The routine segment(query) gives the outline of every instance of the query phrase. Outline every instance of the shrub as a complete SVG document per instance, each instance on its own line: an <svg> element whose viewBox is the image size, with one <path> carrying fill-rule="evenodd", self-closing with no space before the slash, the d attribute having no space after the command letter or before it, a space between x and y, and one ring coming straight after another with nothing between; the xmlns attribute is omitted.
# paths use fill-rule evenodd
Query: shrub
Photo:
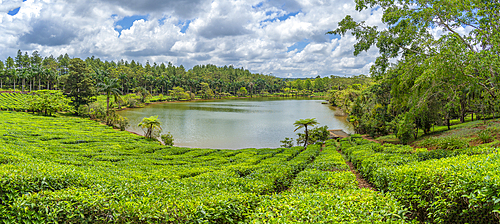
<svg viewBox="0 0 500 224"><path fill-rule="evenodd" d="M481 130L478 134L478 139L483 143L488 143L493 141L494 137L493 137L491 132L489 132L491 131L487 129L485 130Z"/></svg>
<svg viewBox="0 0 500 224"><path fill-rule="evenodd" d="M289 148L293 147L294 143L293 145L293 138L289 138L287 137L283 140L279 142L283 143L283 144L279 146L285 148Z"/></svg>
<svg viewBox="0 0 500 224"><path fill-rule="evenodd" d="M169 146L173 146L174 142L174 138L173 137L170 133L169 131L167 134L163 134L161 135L161 139L165 145Z"/></svg>

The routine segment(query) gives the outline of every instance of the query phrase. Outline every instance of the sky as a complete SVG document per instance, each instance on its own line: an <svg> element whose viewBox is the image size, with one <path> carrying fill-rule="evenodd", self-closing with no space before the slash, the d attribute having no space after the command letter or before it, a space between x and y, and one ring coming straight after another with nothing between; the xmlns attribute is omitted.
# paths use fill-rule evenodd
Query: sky
<svg viewBox="0 0 500 224"><path fill-rule="evenodd" d="M4 61L9 56L14 57L19 49L30 53L36 50L43 56L66 54L84 59L93 56L106 60L133 60L143 63L147 61L159 63L169 63L191 69L194 65L213 64L218 66L231 65L248 69L254 73L269 74L279 77L291 77L295 78L337 75L337 76L368 75L371 66L378 55L378 50L374 48L357 56L353 56L355 38L349 34L342 37L325 33L337 28L337 24L347 15L351 15L356 21L366 21L367 25L385 26L381 23L382 9L356 12L354 0L181 0L70 0L0 0L0 60Z"/></svg>

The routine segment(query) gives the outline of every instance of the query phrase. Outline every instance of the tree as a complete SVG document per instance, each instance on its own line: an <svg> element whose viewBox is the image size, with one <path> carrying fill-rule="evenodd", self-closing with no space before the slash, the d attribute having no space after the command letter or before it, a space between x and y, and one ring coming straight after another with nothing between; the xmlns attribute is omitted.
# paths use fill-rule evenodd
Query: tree
<svg viewBox="0 0 500 224"><path fill-rule="evenodd" d="M47 90L38 90L40 91L35 91L35 93L28 102L28 106L30 110L34 112L37 111L49 116L56 112L61 111L71 111L71 105L70 107L71 100L64 95L61 91Z"/></svg>
<svg viewBox="0 0 500 224"><path fill-rule="evenodd" d="M73 99L73 105L77 108L81 105L87 104L95 100L96 92L94 81L91 79L90 70L84 61L78 58L74 58L69 61L69 74L66 78L64 85L64 89L67 96Z"/></svg>
<svg viewBox="0 0 500 224"><path fill-rule="evenodd" d="M298 129L305 128L305 139L304 148L306 148L309 139L308 126L313 126L319 124L314 117L309 119L303 119L297 120L294 124L295 127L297 127L294 131L294 132L298 130Z"/></svg>
<svg viewBox="0 0 500 224"><path fill-rule="evenodd" d="M237 92L237 93L239 96L243 96L247 95L248 92L247 91L245 87L241 87Z"/></svg>
<svg viewBox="0 0 500 224"><path fill-rule="evenodd" d="M98 90L99 92L103 92L106 93L107 98L106 99L107 106L106 111L106 116L108 116L109 112L109 103L110 95L113 95L115 98L115 102L117 102L117 100L121 100L120 96L121 92L120 89L119 91L120 86L117 79L112 79L107 77L103 77L103 82L97 84Z"/></svg>
<svg viewBox="0 0 500 224"><path fill-rule="evenodd" d="M157 138L159 134L159 133L162 129L161 128L161 122L158 120L158 116L152 116L148 118L143 118L142 122L137 125L142 128L144 132L146 138L150 139Z"/></svg>
<svg viewBox="0 0 500 224"><path fill-rule="evenodd" d="M151 95L147 89L141 86L140 86L136 88L137 95L139 96L142 103L146 103L147 98L151 96Z"/></svg>
<svg viewBox="0 0 500 224"><path fill-rule="evenodd" d="M202 98L207 99L213 98L214 96L214 94L208 83L202 82L200 83L201 87L201 89L198 93L202 95Z"/></svg>

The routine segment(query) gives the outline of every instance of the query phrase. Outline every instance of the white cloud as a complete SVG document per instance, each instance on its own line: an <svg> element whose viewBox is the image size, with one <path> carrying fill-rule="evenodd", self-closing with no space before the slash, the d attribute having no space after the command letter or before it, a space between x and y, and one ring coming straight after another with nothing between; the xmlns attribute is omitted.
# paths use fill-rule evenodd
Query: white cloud
<svg viewBox="0 0 500 224"><path fill-rule="evenodd" d="M21 5L21 10L14 16L0 13L0 48L5 49L0 52L0 60L4 60L7 56L15 56L18 49L30 52L37 50L43 55L57 55L67 53L71 56L85 58L94 55L104 60L135 60L144 63L148 61L165 62L169 61L177 65L183 64L187 69L197 64L213 63L220 66L232 64L237 67L244 67L254 72L284 77L295 77L337 74L341 75L368 74L370 66L377 55L377 50L372 50L357 57L353 56L353 45L356 39L348 35L339 39L332 39L325 33L336 28L339 21L349 14L356 20L366 20L369 25L383 26L380 21L381 11L358 12L354 10L355 2L344 0L327 1L317 0L287 1L227 0L202 1L198 0L180 1L139 1L97 0L91 1L77 0L73 1L51 0L4 1L0 10ZM148 20L136 20L132 26L118 33L115 29L124 29L115 22L132 15L148 15ZM288 48L301 41L308 43L304 48L288 52ZM185 33L181 33L182 24L187 20L191 21ZM277 18L294 12L289 18L281 19Z"/></svg>

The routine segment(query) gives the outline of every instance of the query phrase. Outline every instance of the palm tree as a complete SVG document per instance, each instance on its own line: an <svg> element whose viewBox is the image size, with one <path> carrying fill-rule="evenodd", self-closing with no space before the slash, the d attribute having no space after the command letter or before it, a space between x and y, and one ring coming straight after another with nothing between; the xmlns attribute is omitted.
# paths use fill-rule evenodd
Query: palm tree
<svg viewBox="0 0 500 224"><path fill-rule="evenodd" d="M103 82L97 84L98 90L100 92L105 92L107 96L107 103L106 116L108 116L109 112L109 103L110 95L112 94L115 98L115 102L122 99L120 97L121 91L119 90L120 86L117 79L111 79L107 77L103 77Z"/></svg>
<svg viewBox="0 0 500 224"><path fill-rule="evenodd" d="M309 119L303 119L297 120L294 124L294 126L298 127L294 130L294 132L304 127L305 129L305 138L306 136L304 147L305 149L308 143L308 126L313 126L319 124L314 117Z"/></svg>
<svg viewBox="0 0 500 224"><path fill-rule="evenodd" d="M158 131L162 130L160 124L161 126L161 122L159 121L158 120L158 116L152 116L148 118L143 118L142 122L137 125L142 128L145 134L145 137L150 139L155 138L157 137Z"/></svg>
<svg viewBox="0 0 500 224"><path fill-rule="evenodd" d="M136 88L137 95L139 96L142 103L146 103L147 98L152 95L147 91L147 89L145 88L140 86Z"/></svg>

